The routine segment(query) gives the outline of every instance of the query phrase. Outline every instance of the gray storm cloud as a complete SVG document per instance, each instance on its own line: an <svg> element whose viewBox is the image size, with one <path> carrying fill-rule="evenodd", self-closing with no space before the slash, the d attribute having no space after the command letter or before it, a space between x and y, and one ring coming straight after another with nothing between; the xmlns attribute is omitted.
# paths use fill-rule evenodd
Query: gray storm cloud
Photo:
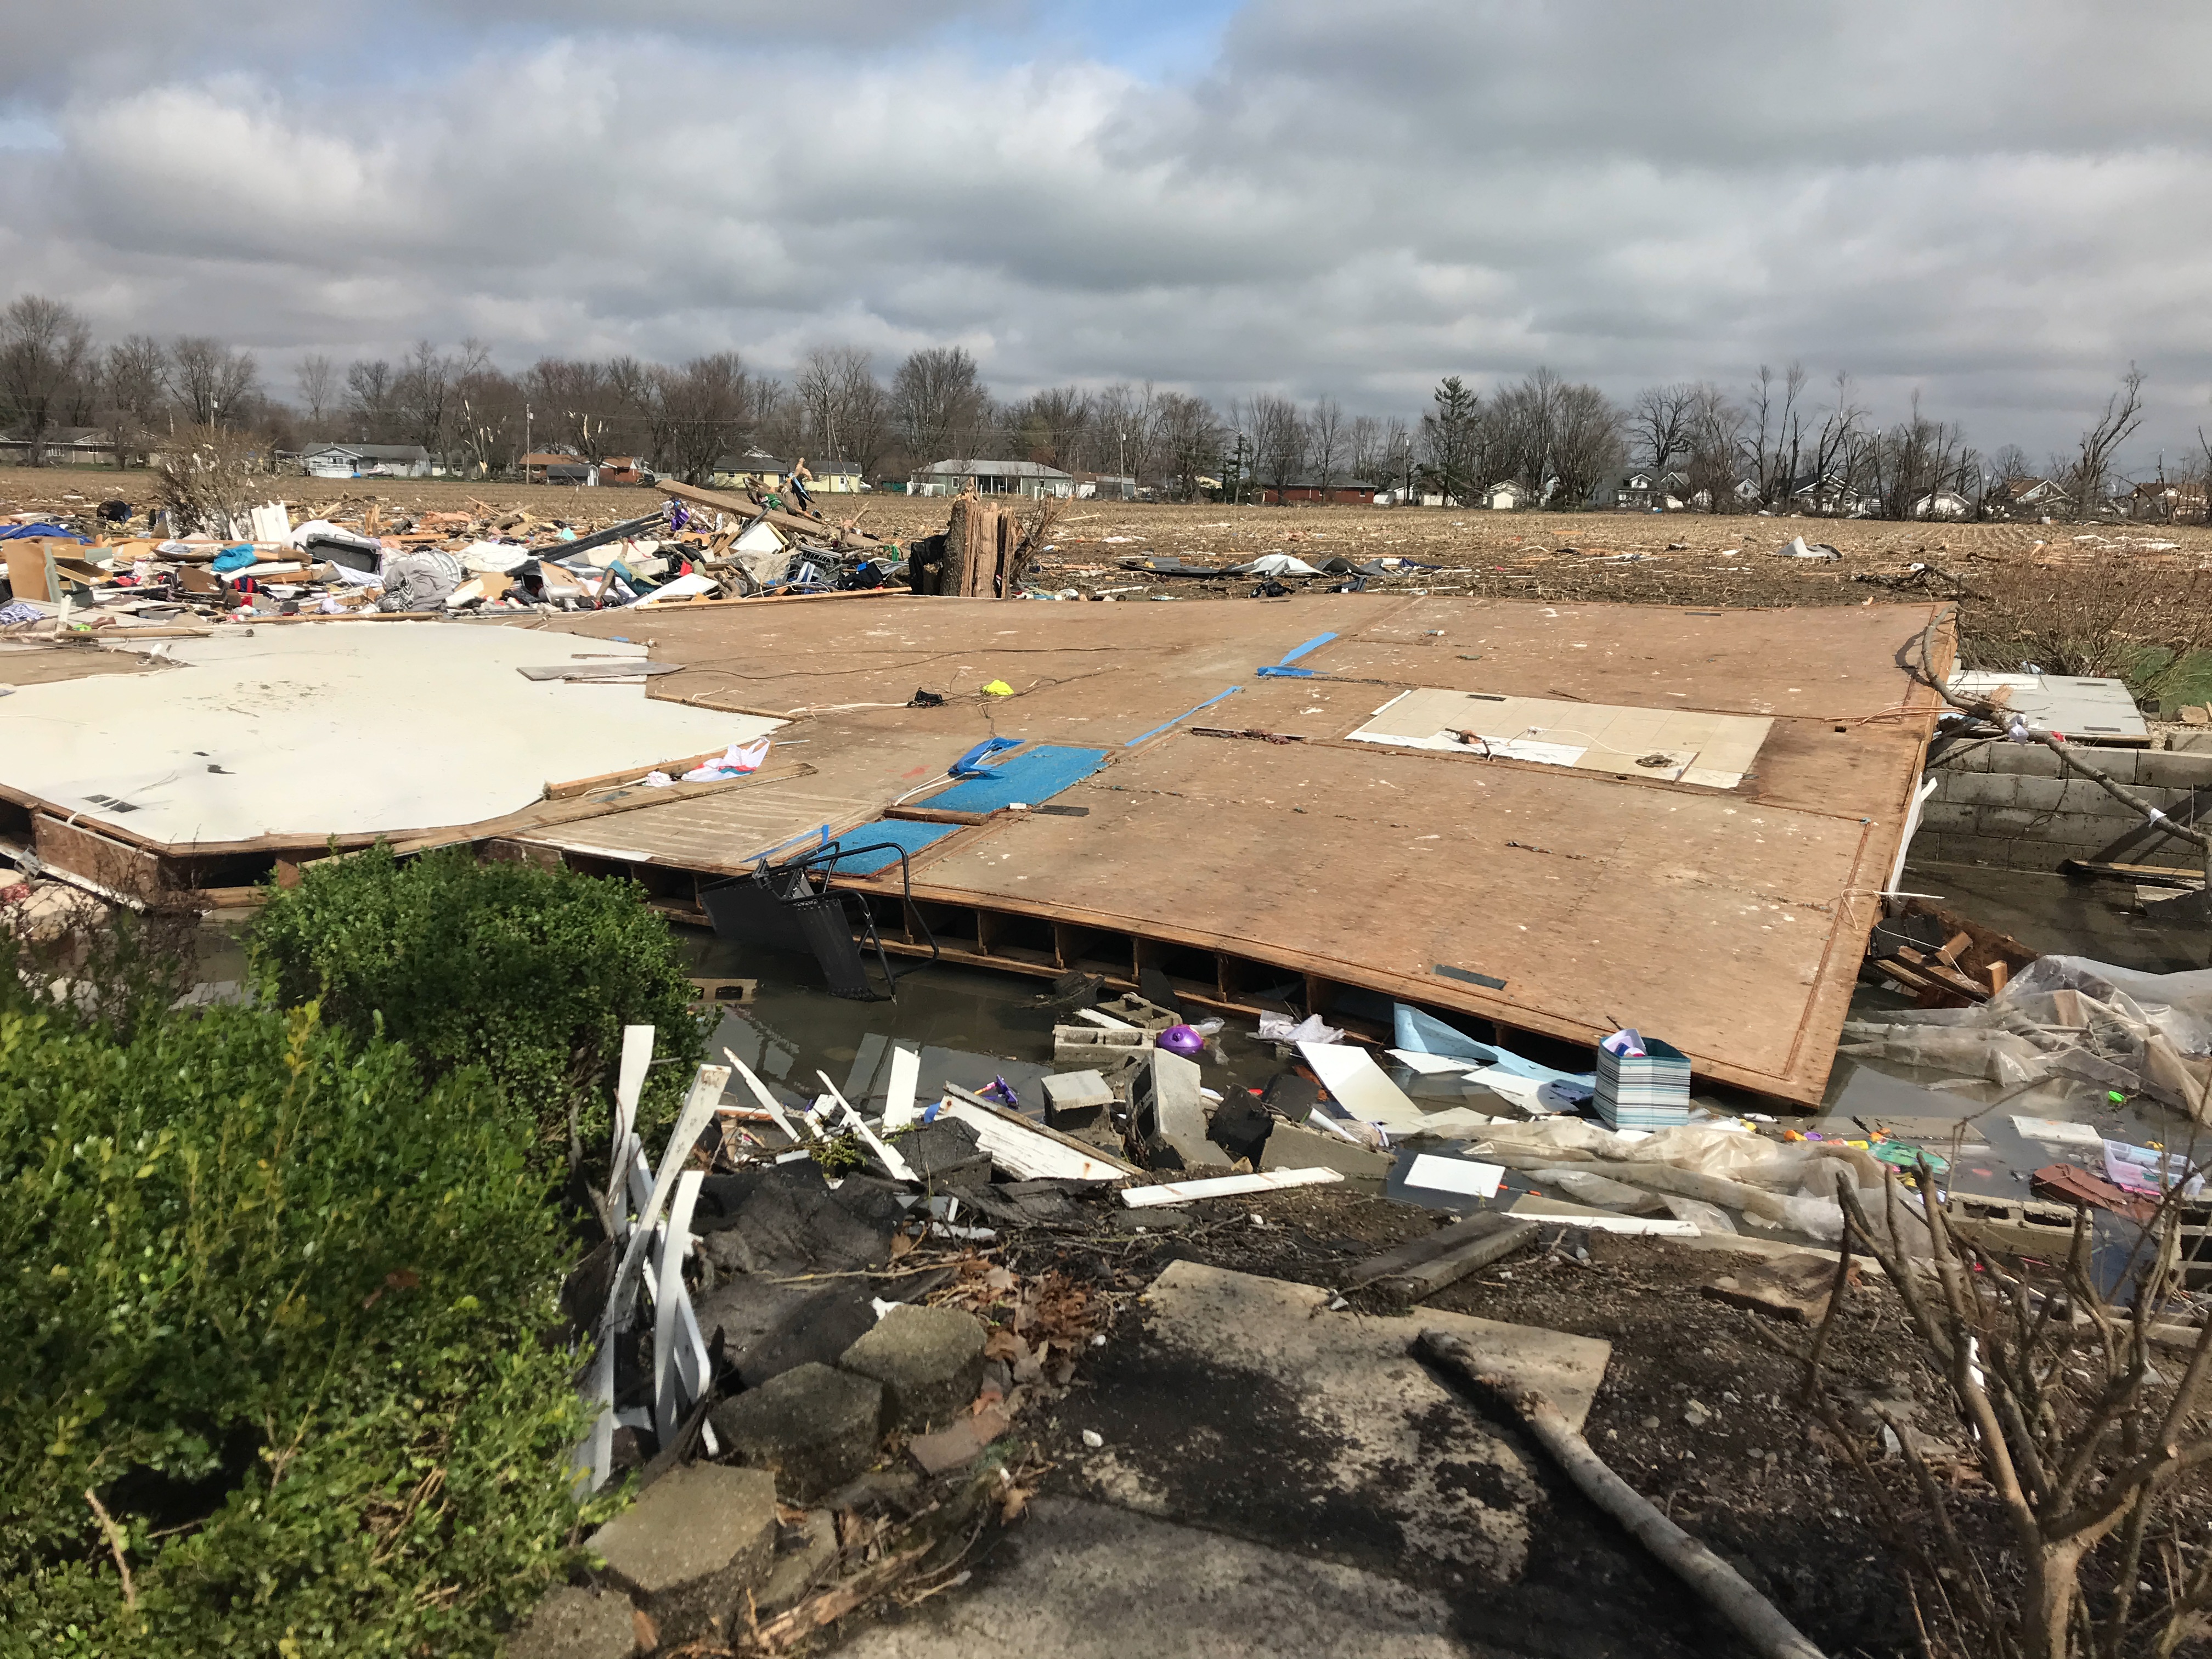
<svg viewBox="0 0 2212 1659"><path fill-rule="evenodd" d="M1212 62L1156 80L1059 49L990 50L1015 8L848 3L811 9L662 2L627 9L617 30L580 4L491 5L340 27L272 4L188 9L97 2L29 22L0 90L50 137L0 166L0 287L71 297L105 330L224 333L277 364L302 351L392 353L414 338L483 337L504 362L622 350L667 358L734 345L771 368L831 339L892 355L943 340L968 343L1000 388L1138 376L1218 395L1265 386L1403 410L1441 373L1511 376L1540 362L1625 395L1650 380L1745 380L1761 362L1854 373L1878 413L1895 414L1913 388L1981 444L2062 445L2130 360L2151 375L2151 444L2192 441L2212 376L2212 231L2196 208L2208 181L2208 99L2192 70L2212 47L2212 11L2164 3L2133 8L2127 52L2091 9L2056 4L1648 5L1266 1L1230 18Z"/></svg>

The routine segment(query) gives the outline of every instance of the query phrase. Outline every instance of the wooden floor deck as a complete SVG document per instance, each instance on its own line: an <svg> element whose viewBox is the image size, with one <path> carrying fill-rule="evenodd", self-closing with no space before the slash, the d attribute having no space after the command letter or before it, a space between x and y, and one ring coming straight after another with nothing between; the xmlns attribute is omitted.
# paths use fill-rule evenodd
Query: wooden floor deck
<svg viewBox="0 0 2212 1659"><path fill-rule="evenodd" d="M867 597L532 618L550 663L618 636L681 668L651 680L651 698L787 720L757 778L660 791L615 782L559 790L485 824L387 829L403 848L470 841L490 854L632 875L671 913L697 918L702 887L898 812L927 814L955 758L987 738L1104 750L1104 765L1054 797L1052 814L1008 811L962 824L914 856L910 904L894 872L854 878L890 946L1033 975L1087 968L1124 987L1154 968L1196 1005L1247 1012L1291 1003L1372 1031L1394 998L1577 1046L1631 1023L1689 1053L1700 1076L1793 1103L1820 1098L1879 894L1897 860L1938 700L1911 675L1926 635L1938 671L1948 670L1953 642L1930 606L1727 611L1397 596L1310 595L1279 601L1086 604ZM1749 769L1732 788L1492 756L1350 739L1384 705L1422 688L1542 705L1545 744L1576 745L1572 705L1743 718L1724 722L1589 717L1593 732L1731 732L1723 775ZM11 789L0 761L0 838L92 884L215 902L252 897L251 881L332 849L325 836L162 846L118 816ZM1406 707L1469 707L1446 696ZM637 771L674 757L641 752Z"/></svg>

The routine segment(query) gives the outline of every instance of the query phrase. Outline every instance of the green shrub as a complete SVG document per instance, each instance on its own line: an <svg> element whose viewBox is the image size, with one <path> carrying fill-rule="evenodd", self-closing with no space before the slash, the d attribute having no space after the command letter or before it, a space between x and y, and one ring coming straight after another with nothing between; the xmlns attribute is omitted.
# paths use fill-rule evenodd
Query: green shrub
<svg viewBox="0 0 2212 1659"><path fill-rule="evenodd" d="M247 937L249 957L266 999L288 1006L319 998L325 1019L362 1039L380 1033L409 1045L434 1078L460 1066L480 1065L532 1116L540 1158L565 1145L573 1112L590 1147L602 1145L623 1024L656 1026L655 1059L639 1115L648 1129L673 1121L704 1048L704 1024L687 1008L693 995L675 939L631 884L518 864L480 864L464 848L425 855L402 866L383 848L310 866L295 889L275 889Z"/></svg>
<svg viewBox="0 0 2212 1659"><path fill-rule="evenodd" d="M526 1117L483 1073L462 1068L427 1085L407 1051L388 1042L356 1043L305 1009L228 1008L143 1021L126 1043L108 1026L33 1009L8 975L0 1004L0 1649L44 1654L489 1654L499 1628L561 1570L576 1519L564 1462L583 1425L567 1353L546 1343L566 1243L526 1154ZM119 1574L86 1493L97 1494L123 1532L137 1605L125 1607Z"/></svg>

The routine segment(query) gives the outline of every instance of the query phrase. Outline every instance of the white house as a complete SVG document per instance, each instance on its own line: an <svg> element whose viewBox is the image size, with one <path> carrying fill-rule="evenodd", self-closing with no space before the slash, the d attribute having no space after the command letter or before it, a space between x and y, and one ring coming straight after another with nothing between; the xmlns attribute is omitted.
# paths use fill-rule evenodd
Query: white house
<svg viewBox="0 0 2212 1659"><path fill-rule="evenodd" d="M1965 519L1972 516L1974 510L1972 503L1958 490L1947 486L1919 498L1911 510L1914 518Z"/></svg>
<svg viewBox="0 0 2212 1659"><path fill-rule="evenodd" d="M1069 499L1074 491L1073 474L1034 462L1018 461L944 459L912 474L909 493L933 495L957 495L972 486L979 495L1006 495Z"/></svg>
<svg viewBox="0 0 2212 1659"><path fill-rule="evenodd" d="M432 469L429 451L417 445L325 444L303 453L300 459L304 471L310 476L326 478L370 477L428 477Z"/></svg>

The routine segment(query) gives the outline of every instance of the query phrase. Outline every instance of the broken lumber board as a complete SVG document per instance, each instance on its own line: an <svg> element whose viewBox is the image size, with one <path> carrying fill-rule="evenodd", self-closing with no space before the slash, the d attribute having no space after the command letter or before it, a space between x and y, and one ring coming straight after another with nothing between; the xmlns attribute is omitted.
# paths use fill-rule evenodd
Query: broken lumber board
<svg viewBox="0 0 2212 1659"><path fill-rule="evenodd" d="M518 667L518 672L532 682L611 680L653 676L681 672L683 665L639 659L585 662L561 665Z"/></svg>
<svg viewBox="0 0 2212 1659"><path fill-rule="evenodd" d="M1324 1168L1306 1168L1216 1177L1126 1188L1120 1194L1127 1207L1153 1207L1218 1197L1239 1196L1304 1186L1337 1182L1346 1179L1340 1171Z"/></svg>
<svg viewBox="0 0 2212 1659"><path fill-rule="evenodd" d="M655 486L665 494L690 503L757 521L764 520L777 528L830 536L842 544L848 538L854 545L867 547L884 545L878 538L855 530L845 530L825 520L763 507L744 497L665 480Z"/></svg>
<svg viewBox="0 0 2212 1659"><path fill-rule="evenodd" d="M1547 1224L1583 1228L1593 1231L1677 1237L1695 1237L1699 1231L1692 1223L1669 1218L1627 1216L1559 1200L1523 1195L1516 1200L1505 1213L1534 1218Z"/></svg>
<svg viewBox="0 0 2212 1659"><path fill-rule="evenodd" d="M1422 1356L1453 1370L1480 1390L1507 1403L1584 1494L1620 1522L1656 1557L1732 1625L1765 1659L1824 1659L1824 1655L1731 1567L1674 1524L1601 1460L1556 1403L1537 1389L1514 1387L1510 1380L1498 1375L1462 1340L1443 1330L1423 1331L1416 1345Z"/></svg>
<svg viewBox="0 0 2212 1659"><path fill-rule="evenodd" d="M2060 871L2066 875L2200 890L2204 886L2203 874L2179 867L2068 859L2061 861Z"/></svg>
<svg viewBox="0 0 2212 1659"><path fill-rule="evenodd" d="M1346 1279L1346 1288L1353 1288L1382 1279L1406 1283L1413 1291L1416 1301L1516 1250L1533 1238L1540 1229L1536 1220L1496 1212L1485 1212L1358 1263Z"/></svg>
<svg viewBox="0 0 2212 1659"><path fill-rule="evenodd" d="M773 781L815 775L815 768L800 762L771 763L752 774L650 788L635 781L635 774L626 785L611 786L613 793L587 799L568 795L543 799L513 813L474 823L415 831L390 842L394 856L405 856L459 842L472 842L551 828L603 816L670 804L721 792L759 781Z"/></svg>
<svg viewBox="0 0 2212 1659"><path fill-rule="evenodd" d="M979 1148L994 1162L1020 1179L1050 1178L1104 1182L1123 1179L1138 1172L1132 1167L1098 1150L961 1092L963 1097L945 1099L939 1114L966 1123L975 1131Z"/></svg>

